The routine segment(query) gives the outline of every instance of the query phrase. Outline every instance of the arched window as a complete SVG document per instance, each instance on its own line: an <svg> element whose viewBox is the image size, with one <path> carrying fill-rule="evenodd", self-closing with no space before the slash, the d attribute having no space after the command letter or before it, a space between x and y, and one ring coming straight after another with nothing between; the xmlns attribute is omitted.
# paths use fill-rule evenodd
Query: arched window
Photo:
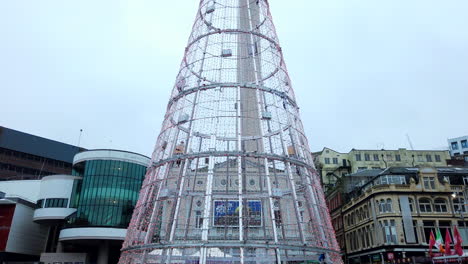
<svg viewBox="0 0 468 264"><path fill-rule="evenodd" d="M386 212L392 212L392 200L389 198L388 197L386 204Z"/></svg>
<svg viewBox="0 0 468 264"><path fill-rule="evenodd" d="M368 214L368 208L366 204L363 208L365 220L366 219L369 217Z"/></svg>
<svg viewBox="0 0 468 264"><path fill-rule="evenodd" d="M454 204L454 208L456 213L465 212L466 212L465 202L463 198L457 198L453 200Z"/></svg>
<svg viewBox="0 0 468 264"><path fill-rule="evenodd" d="M436 198L434 202L434 208L435 212L447 212L447 207L446 200L441 198Z"/></svg>
<svg viewBox="0 0 468 264"><path fill-rule="evenodd" d="M419 207L421 212L432 212L431 200L427 198L420 198L419 201Z"/></svg>
<svg viewBox="0 0 468 264"><path fill-rule="evenodd" d="M386 209L384 208L386 208L386 204L384 199L381 199L379 205L379 209L380 213L384 213Z"/></svg>

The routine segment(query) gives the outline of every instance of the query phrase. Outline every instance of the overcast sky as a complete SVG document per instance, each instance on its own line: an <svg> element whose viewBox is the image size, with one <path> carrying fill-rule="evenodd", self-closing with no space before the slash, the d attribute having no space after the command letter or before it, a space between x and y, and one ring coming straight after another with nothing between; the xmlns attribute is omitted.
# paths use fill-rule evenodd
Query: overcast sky
<svg viewBox="0 0 468 264"><path fill-rule="evenodd" d="M324 146L345 152L353 148L364 149L409 147L406 134L410 136L416 150L446 148L447 138L468 135L468 0L341 0L270 0L272 12L301 111L302 119L313 151L321 150ZM148 155L152 152L198 5L198 0L127 0L86 0L74 1L52 0L13 0L0 2L0 125L48 138L77 145L80 129L84 130L80 145L87 148L113 148L137 152Z"/></svg>

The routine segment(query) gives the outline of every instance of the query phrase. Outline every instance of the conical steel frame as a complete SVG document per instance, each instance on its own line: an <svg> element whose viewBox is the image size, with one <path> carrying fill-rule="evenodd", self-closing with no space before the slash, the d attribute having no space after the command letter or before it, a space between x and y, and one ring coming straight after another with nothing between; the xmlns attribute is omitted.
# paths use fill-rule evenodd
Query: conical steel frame
<svg viewBox="0 0 468 264"><path fill-rule="evenodd" d="M269 9L268 0L202 0L167 109L164 122L152 158L153 164L148 170L124 243L120 263L288 263L324 259L329 263L342 263L327 207L304 132L298 108Z"/></svg>

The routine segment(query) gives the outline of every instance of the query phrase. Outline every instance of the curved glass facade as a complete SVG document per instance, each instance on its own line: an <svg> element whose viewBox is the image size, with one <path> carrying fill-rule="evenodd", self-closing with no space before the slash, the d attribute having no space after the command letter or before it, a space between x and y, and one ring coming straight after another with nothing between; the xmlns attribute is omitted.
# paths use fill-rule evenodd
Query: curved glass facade
<svg viewBox="0 0 468 264"><path fill-rule="evenodd" d="M132 216L133 210L138 198L139 193L146 171L145 166L122 161L108 160L92 160L75 164L73 170L73 175L83 177L83 179L75 181L70 207L77 208L76 214L69 218L67 227L102 227L127 228Z"/></svg>

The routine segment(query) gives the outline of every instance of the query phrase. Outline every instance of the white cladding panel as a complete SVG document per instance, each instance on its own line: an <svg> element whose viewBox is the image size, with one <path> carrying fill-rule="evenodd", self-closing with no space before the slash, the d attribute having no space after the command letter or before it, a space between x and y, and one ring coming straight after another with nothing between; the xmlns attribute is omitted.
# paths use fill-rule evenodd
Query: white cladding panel
<svg viewBox="0 0 468 264"><path fill-rule="evenodd" d="M126 235L127 229L111 228L71 228L69 229L65 229L61 230L59 238L60 241L69 240L77 240L92 239L115 240L124 240Z"/></svg>
<svg viewBox="0 0 468 264"><path fill-rule="evenodd" d="M74 208L42 208L40 209L36 209L34 212L34 221L47 220L62 220L74 213L77 210Z"/></svg>
<svg viewBox="0 0 468 264"><path fill-rule="evenodd" d="M18 197L23 199L35 203L38 199L40 190L41 180L21 180L19 181L0 181L0 191L5 193L7 197Z"/></svg>
<svg viewBox="0 0 468 264"><path fill-rule="evenodd" d="M74 158L73 165L83 161L92 160L117 160L122 161L139 164L145 166L149 166L150 162L150 158L134 153L114 150L90 150L92 151L87 151L76 154Z"/></svg>
<svg viewBox="0 0 468 264"><path fill-rule="evenodd" d="M16 208L14 214L6 248L6 251L16 253L34 255L40 255L45 248L49 227L37 224L33 222L33 213L34 209L21 204L16 204Z"/></svg>
<svg viewBox="0 0 468 264"><path fill-rule="evenodd" d="M69 199L71 196L74 180L81 178L73 176L65 175L55 175L53 176L44 177L41 181L40 187L40 191L38 199L57 198L65 198Z"/></svg>

